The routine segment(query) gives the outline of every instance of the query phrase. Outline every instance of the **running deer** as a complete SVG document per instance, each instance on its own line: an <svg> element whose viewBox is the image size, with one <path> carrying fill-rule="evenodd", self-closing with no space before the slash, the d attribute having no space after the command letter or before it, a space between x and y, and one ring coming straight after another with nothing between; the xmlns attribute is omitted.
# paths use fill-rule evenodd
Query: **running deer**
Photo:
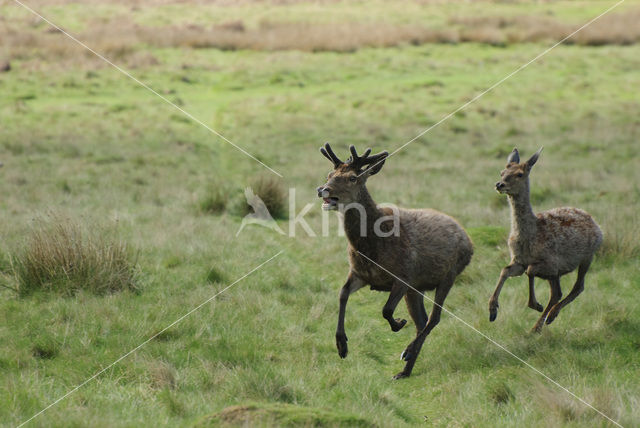
<svg viewBox="0 0 640 428"><path fill-rule="evenodd" d="M443 303L456 278L470 262L473 252L472 243L465 231L455 219L437 211L428 209L395 209L377 207L366 187L367 179L380 171L388 155L387 151L370 156L371 148L359 157L354 146L350 146L351 157L344 163L335 154L327 143L320 151L333 163L334 170L329 173L327 183L317 189L318 197L323 198L323 210L337 210L343 214L345 234L348 240L348 250L350 270L340 293L336 341L339 357L346 358L348 350L344 326L345 312L349 295L368 284L372 290L390 292L389 297L381 313L395 333L405 326L406 320L393 318L395 308L403 297L417 329L416 337L407 347L401 357L406 363L404 369L393 378L397 379L409 377L426 337L439 322ZM429 319L426 313L423 300L423 292L435 290L435 302Z"/></svg>
<svg viewBox="0 0 640 428"><path fill-rule="evenodd" d="M511 209L511 230L508 241L512 261L502 271L494 293L489 302L490 321L494 321L497 316L499 294L506 279L513 276L519 276L526 272L529 280L529 307L543 313L533 328L533 332L540 332L545 322L549 324L556 318L560 310L575 299L584 290L584 279L595 253L602 241L601 229L587 212L576 208L556 208L536 214L532 210L529 195L529 175L541 152L541 148L525 162L521 164L518 151L515 147L507 159L506 169L501 172L501 180L494 185L499 193L507 194ZM535 298L534 277L548 280L551 288L551 296L547 306L544 310ZM578 273L576 283L568 295L561 301L560 277L577 269Z"/></svg>

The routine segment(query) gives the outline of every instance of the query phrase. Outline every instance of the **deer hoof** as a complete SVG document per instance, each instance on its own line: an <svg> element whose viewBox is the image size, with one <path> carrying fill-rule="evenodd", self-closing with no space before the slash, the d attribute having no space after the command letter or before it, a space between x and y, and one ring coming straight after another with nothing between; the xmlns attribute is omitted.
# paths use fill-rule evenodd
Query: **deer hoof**
<svg viewBox="0 0 640 428"><path fill-rule="evenodd" d="M404 319L395 319L395 324L391 326L393 332L396 332L400 330L406 325L407 321Z"/></svg>
<svg viewBox="0 0 640 428"><path fill-rule="evenodd" d="M544 308L543 307L540 303L536 302L534 302L528 304L528 307L535 310L539 312L543 312Z"/></svg>
<svg viewBox="0 0 640 428"><path fill-rule="evenodd" d="M531 330L532 333L536 333L540 334L542 330L543 322L539 322L534 325L534 326Z"/></svg>
<svg viewBox="0 0 640 428"><path fill-rule="evenodd" d="M411 375L408 373L406 373L403 371L397 374L393 377L394 380L398 380L400 379L407 378Z"/></svg>
<svg viewBox="0 0 640 428"><path fill-rule="evenodd" d="M559 311L554 307L553 307L546 317L545 323L548 325L552 323L555 319L557 316Z"/></svg>
<svg viewBox="0 0 640 428"><path fill-rule="evenodd" d="M348 341L347 337L343 334L344 335L336 335L336 343L338 351L339 356L343 359L347 357L348 351L347 341Z"/></svg>
<svg viewBox="0 0 640 428"><path fill-rule="evenodd" d="M494 322L497 317L497 314L499 306L500 305L496 302L498 301L491 300L489 303L489 310L490 314L489 318L490 322Z"/></svg>
<svg viewBox="0 0 640 428"><path fill-rule="evenodd" d="M411 344L402 352L401 356L401 360L408 361L412 358L413 350Z"/></svg>

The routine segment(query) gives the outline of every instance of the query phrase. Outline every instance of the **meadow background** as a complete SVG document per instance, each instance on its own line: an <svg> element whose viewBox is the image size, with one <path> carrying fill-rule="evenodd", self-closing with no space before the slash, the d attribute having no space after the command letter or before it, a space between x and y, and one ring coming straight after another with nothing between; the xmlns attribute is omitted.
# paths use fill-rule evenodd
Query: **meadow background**
<svg viewBox="0 0 640 428"><path fill-rule="evenodd" d="M317 148L328 140L342 157L350 145L392 151L613 4L609 1L498 2L484 1L310 1L32 0L28 5L283 175L280 179L11 0L0 2L0 270L0 422L16 426L282 249L283 254L29 423L33 426L210 426L239 424L329 426L610 426L609 422L447 314L427 340L410 379L394 382L390 378L404 366L398 356L415 334L413 325L393 334L380 314L387 295L363 290L351 297L345 322L351 353L341 361L333 344L339 291L348 270L345 238L337 236L335 216L329 237L309 237L299 226L295 237L281 236L266 228L249 226L235 237L246 209L242 189L251 185L278 213L280 226L287 231L288 188L295 188L297 212L309 201L315 204L305 219L319 235L322 215L315 191L331 168ZM475 257L446 300L445 307L623 425L640 427L640 309L639 305L640 97L640 3L630 0L389 159L368 186L375 200L407 207L432 207L457 217L475 240ZM587 278L585 292L539 335L528 333L538 315L526 307L526 277L511 278L503 290L498 321L488 323L488 302L501 268L507 263L508 205L492 188L514 145L526 157L543 144L545 149L532 174L532 202L536 210L569 205L589 210L607 235ZM538 299L546 304L549 285L538 280ZM561 281L565 296L574 282L574 273ZM397 316L409 318L402 303Z"/></svg>

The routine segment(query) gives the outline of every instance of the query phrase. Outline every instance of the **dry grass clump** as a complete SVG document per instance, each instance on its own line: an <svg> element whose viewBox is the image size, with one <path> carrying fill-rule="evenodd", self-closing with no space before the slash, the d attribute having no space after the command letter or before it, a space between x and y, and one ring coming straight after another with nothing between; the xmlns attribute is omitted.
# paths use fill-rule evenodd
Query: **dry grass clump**
<svg viewBox="0 0 640 428"><path fill-rule="evenodd" d="M496 44L506 43L552 41L560 41L583 25L564 23L550 17L534 16L516 16L510 17L488 16L486 17L458 17L450 19L449 23L460 29L462 41ZM640 8L623 13L607 14L569 39L564 43L594 46L611 44L624 45L640 42L640 26L636 24L640 19Z"/></svg>
<svg viewBox="0 0 640 428"><path fill-rule="evenodd" d="M16 289L22 297L38 290L52 291L65 295L72 295L79 290L85 290L98 294L102 294L125 290L136 290L136 267L132 252L125 242L94 228L90 230L69 219L57 215L39 221L34 225L23 249L12 256L13 271L17 285Z"/></svg>
<svg viewBox="0 0 640 428"><path fill-rule="evenodd" d="M496 46L505 46L507 39L504 33L497 28L489 27L480 27L475 29L467 30L466 29L461 31L461 42L474 42L488 44Z"/></svg>
<svg viewBox="0 0 640 428"><path fill-rule="evenodd" d="M458 32L446 29L435 30L416 25L398 25L383 23L336 23L314 24L303 22L276 22L264 21L256 28L248 29L242 21L233 21L209 27L191 24L160 27L148 27L137 24L124 15L105 20L98 20L87 25L87 29L73 35L93 49L111 60L123 63L130 67L142 67L155 64L159 61L147 52L143 57L139 53L146 46L165 48L171 47L212 48L226 50L238 50L242 49L271 51L278 50L325 51L349 52L366 47L390 47L402 44L455 43L459 41ZM96 66L101 64L101 60L57 30L43 23L28 24L4 22L0 29L0 47L6 52L7 60L49 60L59 64Z"/></svg>
<svg viewBox="0 0 640 428"><path fill-rule="evenodd" d="M458 27L464 35L464 41L485 43L497 40L503 42L507 41L511 43L522 42L532 42L560 40L570 34L574 29L571 25L565 24L548 17L532 16L527 15L523 16L504 17L496 16L472 17L456 17L449 20L449 24Z"/></svg>
<svg viewBox="0 0 640 428"><path fill-rule="evenodd" d="M154 361L149 363L148 370L149 382L154 389L174 389L177 384L175 368L163 361Z"/></svg>
<svg viewBox="0 0 640 428"><path fill-rule="evenodd" d="M628 45L636 43L640 41L640 9L635 9L625 13L609 14L604 16L572 37L571 41L577 44L595 46L613 44L624 45Z"/></svg>
<svg viewBox="0 0 640 428"><path fill-rule="evenodd" d="M389 47L404 44L441 43L456 43L459 38L457 32L446 30L434 30L415 25L398 25L382 23L335 23L313 24L305 22L279 22L263 21L254 29L246 28L242 21L234 21L207 28L196 25L189 25L181 27L167 27L160 29L137 27L133 28L141 42L154 46L163 47L215 48L225 50L234 50L241 49L271 51L279 50L326 51L349 52L368 47Z"/></svg>

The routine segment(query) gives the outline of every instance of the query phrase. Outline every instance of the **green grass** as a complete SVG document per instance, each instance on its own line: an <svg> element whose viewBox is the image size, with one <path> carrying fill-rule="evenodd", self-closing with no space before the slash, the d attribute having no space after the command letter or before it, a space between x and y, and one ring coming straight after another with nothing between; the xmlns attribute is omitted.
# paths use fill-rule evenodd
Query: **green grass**
<svg viewBox="0 0 640 428"><path fill-rule="evenodd" d="M22 248L15 250L11 258L12 270L15 275L15 289L22 297L37 291L49 291L69 296L81 289L90 291L97 294L105 294L124 290L137 291L136 269L133 251L126 244L117 238L117 231L104 229L97 225L83 226L68 217L58 214L52 214L40 220L35 224Z"/></svg>
<svg viewBox="0 0 640 428"><path fill-rule="evenodd" d="M372 426L371 422L364 418L339 412L304 407L287 404L258 403L231 407L211 416L204 418L194 426L201 427L214 426L236 426L249 424L253 426L305 426L318 427L341 426L368 427Z"/></svg>
<svg viewBox="0 0 640 428"><path fill-rule="evenodd" d="M0 284L12 285L9 253L23 245L35 217L55 208L103 223L118 222L118 236L138 251L141 293L127 291L99 296L81 289L71 297L39 291L23 298L6 288L0 290L0 420L9 425L19 424L282 249L284 253L35 419L31 426L192 426L231 414L230 406L252 407L264 424L482 426L608 426L603 418L446 313L428 339L410 378L396 383L390 378L403 367L399 355L415 334L412 324L394 335L380 313L387 295L361 290L348 302L346 325L350 351L346 360L339 359L334 342L339 290L348 271L344 238L336 235L337 220L332 216L330 237L308 237L299 225L294 239L252 224L235 237L244 213L234 207L244 200L243 189L270 172L111 68L68 68L43 60L37 70L27 58L13 62L12 72L0 73L0 195ZM640 308L637 303L640 179L637 150L640 104L633 88L640 87L640 45L592 47L560 46L388 160L368 186L376 201L439 209L458 218L475 241L475 257L447 299L445 307L623 425L639 426ZM326 53L151 49L160 64L140 67L133 74L282 174L282 187L295 187L297 212L308 202L316 204L305 218L317 235L323 220L314 188L323 183L331 164L317 151L324 141L332 142L339 156L346 156L348 144L391 151L545 49L544 44L514 44L503 48L474 44L363 49L351 54ZM501 269L507 262L508 207L492 188L514 145L526 156L542 145L546 147L531 177L535 210L568 205L584 208L599 221L608 239L586 279L586 291L538 336L528 333L538 314L526 307L526 277L509 279L502 293L498 321L489 324L487 303ZM115 2L94 10L78 4L51 5L42 9L73 29L87 15L96 16L125 8ZM144 24L205 19L199 7L171 6L139 9ZM607 7L603 2L563 2L543 5L568 20L585 20ZM353 16L382 13L384 8L341 3L317 19L331 20L349 8ZM540 10L528 5L485 4L496 15ZM394 12L388 19L409 20L441 10L432 5L412 16L413 4L404 15ZM274 13L295 17L312 5L279 6ZM538 300L547 302L549 286L538 280ZM257 23L265 5L245 6ZM24 17L21 10L2 5L8 17ZM566 296L576 275L561 280ZM397 316L408 318L406 309L400 304Z"/></svg>

